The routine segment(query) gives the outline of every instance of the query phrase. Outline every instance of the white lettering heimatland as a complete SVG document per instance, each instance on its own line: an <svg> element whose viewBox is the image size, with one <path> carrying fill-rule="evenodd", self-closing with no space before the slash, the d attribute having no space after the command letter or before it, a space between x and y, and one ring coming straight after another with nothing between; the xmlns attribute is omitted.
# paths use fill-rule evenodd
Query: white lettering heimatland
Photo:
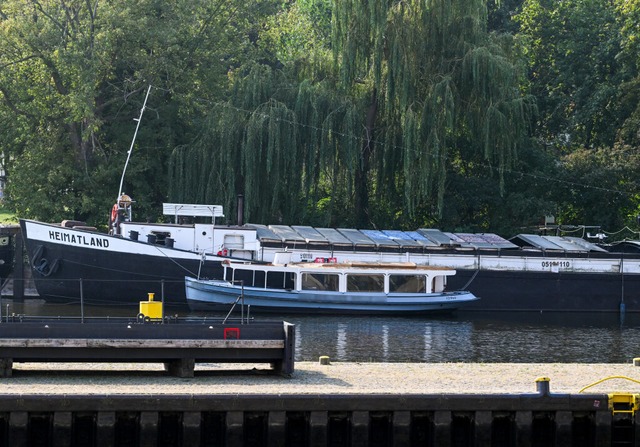
<svg viewBox="0 0 640 447"><path fill-rule="evenodd" d="M109 241L107 238L103 238L78 234L71 234L51 230L53 231L49 231L49 239L64 242L76 245L86 246L90 247L107 248L109 247Z"/></svg>

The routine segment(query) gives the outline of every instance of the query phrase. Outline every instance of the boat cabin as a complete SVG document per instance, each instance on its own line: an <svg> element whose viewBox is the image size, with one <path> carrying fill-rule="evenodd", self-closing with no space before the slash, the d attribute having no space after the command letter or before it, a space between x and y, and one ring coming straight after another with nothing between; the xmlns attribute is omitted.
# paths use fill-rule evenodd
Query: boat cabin
<svg viewBox="0 0 640 447"><path fill-rule="evenodd" d="M313 292L352 293L417 294L440 293L444 291L446 284L446 277L456 273L453 269L422 266L410 263L299 263L282 265L235 262L224 262L224 280L237 285L241 284L245 287Z"/></svg>

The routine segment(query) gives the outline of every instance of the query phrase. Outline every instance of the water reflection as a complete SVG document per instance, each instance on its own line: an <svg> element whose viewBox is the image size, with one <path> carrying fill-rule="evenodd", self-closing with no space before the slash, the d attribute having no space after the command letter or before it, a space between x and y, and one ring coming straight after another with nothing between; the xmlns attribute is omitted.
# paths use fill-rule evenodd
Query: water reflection
<svg viewBox="0 0 640 447"><path fill-rule="evenodd" d="M622 321L618 314L568 313L493 313L489 314L468 312L446 317L393 317L315 316L285 315L281 316L256 317L260 319L285 320L296 324L296 361L317 361L319 357L325 355L336 361L383 362L504 362L535 363L566 362L589 363L626 363L640 355L640 348L637 342L640 336L640 314L627 314ZM80 315L78 306L49 305L37 300L28 301L23 304L3 300L2 312L32 315ZM137 308L100 308L87 306L84 310L85 316L133 316ZM197 315L184 312L180 315Z"/></svg>

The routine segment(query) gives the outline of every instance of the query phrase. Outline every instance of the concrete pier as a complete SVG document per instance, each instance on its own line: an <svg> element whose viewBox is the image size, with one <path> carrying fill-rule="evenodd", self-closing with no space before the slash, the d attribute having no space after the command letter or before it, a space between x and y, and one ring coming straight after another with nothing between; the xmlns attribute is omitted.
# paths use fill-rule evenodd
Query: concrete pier
<svg viewBox="0 0 640 447"><path fill-rule="evenodd" d="M200 318L196 319L164 318L156 322L147 322L143 319L109 318L60 318L13 316L0 323L0 377L11 377L14 363L21 362L144 362L153 363L162 362L169 373L178 377L193 377L196 363L224 362L241 363L266 363L271 365L274 373L289 375L294 369L295 326L285 322L223 321Z"/></svg>

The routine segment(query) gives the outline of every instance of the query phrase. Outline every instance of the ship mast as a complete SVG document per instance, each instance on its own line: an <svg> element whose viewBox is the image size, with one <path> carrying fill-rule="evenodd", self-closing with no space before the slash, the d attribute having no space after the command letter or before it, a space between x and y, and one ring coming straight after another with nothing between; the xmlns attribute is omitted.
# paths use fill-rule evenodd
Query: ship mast
<svg viewBox="0 0 640 447"><path fill-rule="evenodd" d="M118 203L118 199L122 196L123 192L122 190L123 186L123 183L126 171L131 155L134 145L140 124L143 114L145 110L148 97L152 86L149 85L144 101L142 108L141 108L139 117L134 119L137 123L133 138L131 144L123 170L119 187L119 191L118 195L116 199L116 203Z"/></svg>

